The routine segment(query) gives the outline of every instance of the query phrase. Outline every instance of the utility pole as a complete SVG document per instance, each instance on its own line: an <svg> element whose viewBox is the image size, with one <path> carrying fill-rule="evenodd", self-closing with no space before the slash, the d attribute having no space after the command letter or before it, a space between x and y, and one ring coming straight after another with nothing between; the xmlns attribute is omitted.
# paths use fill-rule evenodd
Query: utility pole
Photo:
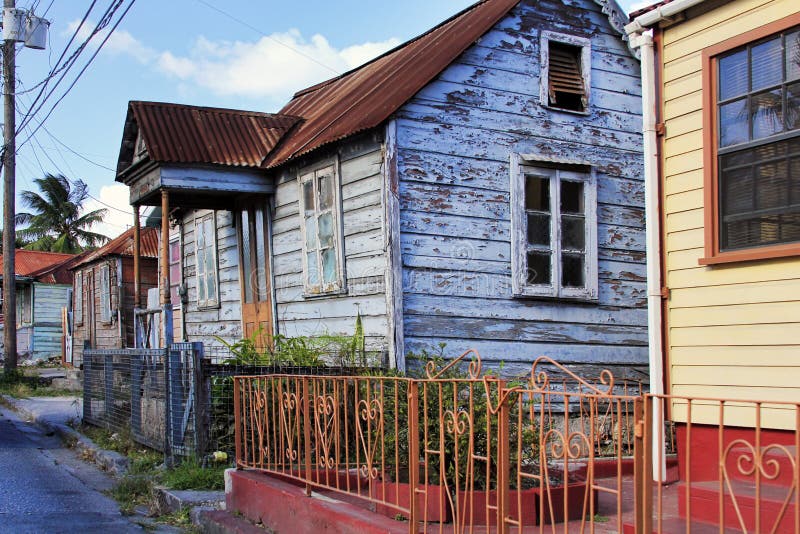
<svg viewBox="0 0 800 534"><path fill-rule="evenodd" d="M3 281L4 349L4 370L6 375L17 370L16 296L15 277L15 156L16 149L15 134L15 41L4 28L3 55L4 129L3 164L4 184L3 219ZM4 0L4 10L15 8L15 0Z"/></svg>
<svg viewBox="0 0 800 534"><path fill-rule="evenodd" d="M2 52L3 68L4 120L4 141L2 153L4 191L3 208L3 278L2 282L4 327L4 370L6 374L14 372L17 367L17 351L15 265L15 175L16 137L15 102L15 47L17 42L24 42L26 47L42 50L46 45L49 22L42 18L35 16L32 11L16 10L15 0L3 0L3 48Z"/></svg>

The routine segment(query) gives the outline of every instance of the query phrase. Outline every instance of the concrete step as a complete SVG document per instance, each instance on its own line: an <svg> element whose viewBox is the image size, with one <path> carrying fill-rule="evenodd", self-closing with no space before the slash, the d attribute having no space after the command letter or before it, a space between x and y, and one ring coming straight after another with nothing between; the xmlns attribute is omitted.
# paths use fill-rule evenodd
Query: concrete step
<svg viewBox="0 0 800 534"><path fill-rule="evenodd" d="M652 534L720 534L720 530L718 526L713 524L696 521L692 521L687 525L685 519L675 518L668 518L664 519L659 523L657 518L653 518ZM635 528L634 524L624 523L623 534L636 534ZM741 530L732 528L726 528L722 534L732 534L741 533Z"/></svg>
<svg viewBox="0 0 800 534"><path fill-rule="evenodd" d="M756 514L759 514L760 532L796 532L795 527L800 518L794 516L800 513L796 507L798 497L790 487L761 483L757 496L756 485L751 481L730 480L729 486L725 485L722 498L718 481L702 482L695 482L690 485L680 484L678 490L679 515L686 518L687 512L687 492L689 497L689 514L693 520L749 531L756 531Z"/></svg>

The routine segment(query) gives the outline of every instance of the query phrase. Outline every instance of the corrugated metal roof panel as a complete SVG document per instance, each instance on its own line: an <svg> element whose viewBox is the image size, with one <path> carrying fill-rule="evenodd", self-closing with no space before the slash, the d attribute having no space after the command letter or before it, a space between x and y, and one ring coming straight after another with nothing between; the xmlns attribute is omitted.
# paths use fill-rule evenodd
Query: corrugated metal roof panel
<svg viewBox="0 0 800 534"><path fill-rule="evenodd" d="M283 115L299 116L304 119L272 154L265 159L265 166L273 167L328 143L379 125L451 63L467 48L485 33L517 4L519 0L482 0L420 36L401 45L369 63L336 78L296 93L294 97L279 113Z"/></svg>
<svg viewBox="0 0 800 534"><path fill-rule="evenodd" d="M295 117L237 110L191 106L171 103L131 101L129 107L144 139L150 159L157 162L217 164L235 166L258 167L265 156L273 150L278 142L299 120Z"/></svg>
<svg viewBox="0 0 800 534"><path fill-rule="evenodd" d="M76 257L76 254L67 254L20 249L15 249L15 274L22 276L29 276L45 269ZM2 263L2 255L0 255L0 263Z"/></svg>
<svg viewBox="0 0 800 534"><path fill-rule="evenodd" d="M105 245L95 250L82 255L69 265L70 270L110 255L133 256L133 232L134 228L130 228L115 238ZM156 228L142 227L141 232L140 253L141 257L158 258L159 252L159 230Z"/></svg>

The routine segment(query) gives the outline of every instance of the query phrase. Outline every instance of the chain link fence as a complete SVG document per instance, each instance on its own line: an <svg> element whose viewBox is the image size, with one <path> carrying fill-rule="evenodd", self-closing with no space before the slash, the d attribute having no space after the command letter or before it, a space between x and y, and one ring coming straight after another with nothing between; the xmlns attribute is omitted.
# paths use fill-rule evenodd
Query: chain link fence
<svg viewBox="0 0 800 534"><path fill-rule="evenodd" d="M202 457L214 451L222 451L232 455L235 447L234 432L233 377L278 374L339 376L383 373L385 367L300 366L281 364L264 365L243 363L228 350L215 348L206 353L202 343L175 343L168 349L84 349L84 422L120 433L129 433L133 441L163 452L167 457L192 455ZM385 354L380 352L368 353L369 361L384 362Z"/></svg>

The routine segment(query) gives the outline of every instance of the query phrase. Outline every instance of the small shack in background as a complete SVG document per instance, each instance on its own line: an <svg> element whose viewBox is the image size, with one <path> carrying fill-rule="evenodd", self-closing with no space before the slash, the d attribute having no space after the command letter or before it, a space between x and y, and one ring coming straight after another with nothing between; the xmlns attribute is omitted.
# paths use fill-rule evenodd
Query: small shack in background
<svg viewBox="0 0 800 534"><path fill-rule="evenodd" d="M68 266L73 274L72 329L72 363L77 366L81 364L84 344L87 340L92 348L125 348L134 346L134 276L133 253L133 227L98 249L84 255ZM158 231L153 228L141 228L141 276L143 293L152 287L157 287L158 269Z"/></svg>
<svg viewBox="0 0 800 534"><path fill-rule="evenodd" d="M41 360L61 355L62 347L62 310L69 302L69 292L72 286L72 274L66 267L77 255L17 249L15 253L15 272L17 299L17 353L21 358ZM0 309L0 332L4 327L4 318Z"/></svg>

